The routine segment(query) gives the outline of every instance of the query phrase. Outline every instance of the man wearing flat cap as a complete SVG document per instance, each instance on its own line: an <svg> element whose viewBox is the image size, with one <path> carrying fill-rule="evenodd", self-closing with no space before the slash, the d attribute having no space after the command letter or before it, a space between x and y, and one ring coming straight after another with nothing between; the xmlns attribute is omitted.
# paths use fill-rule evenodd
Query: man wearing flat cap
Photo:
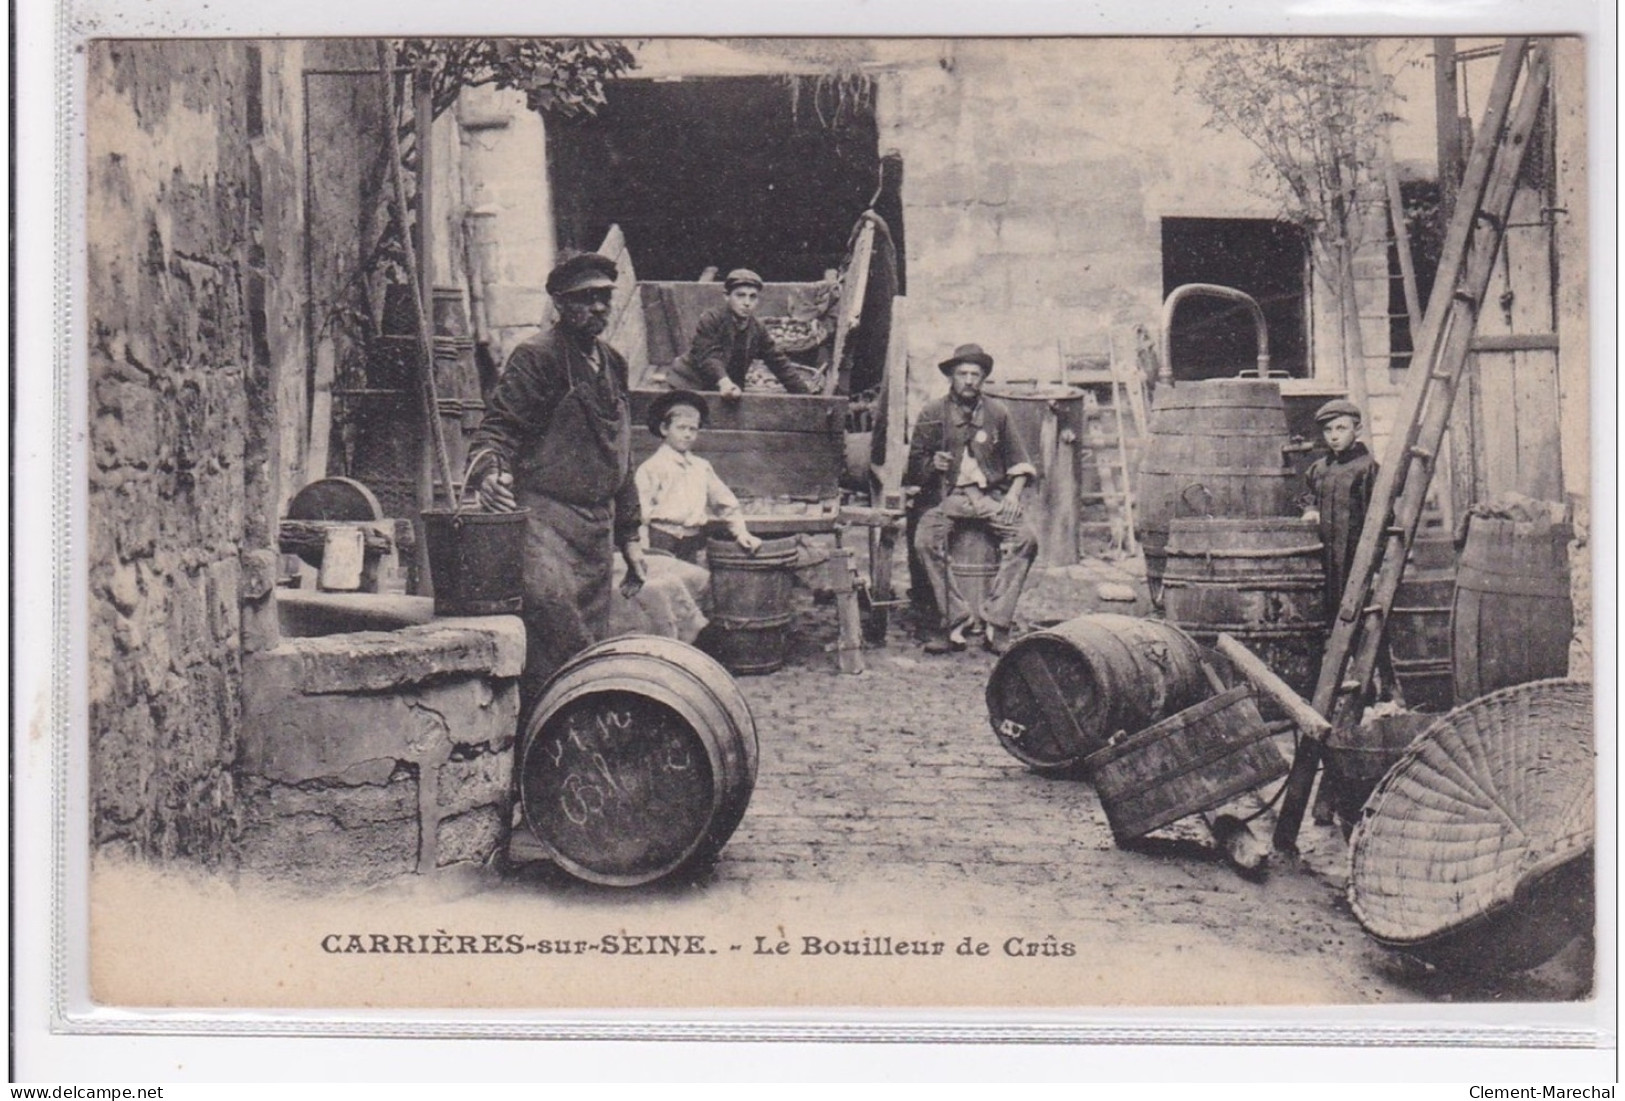
<svg viewBox="0 0 1625 1101"><path fill-rule="evenodd" d="M627 362L602 339L618 269L610 259L595 253L579 253L562 260L550 273L546 286L558 312L555 326L519 344L509 357L480 426L471 437L467 481L487 511L529 510L524 557L524 618L527 630L527 661L520 687L524 707L533 704L541 684L576 653L608 635L616 547L627 562L629 591L647 576L639 539L641 514L632 467Z"/></svg>
<svg viewBox="0 0 1625 1101"><path fill-rule="evenodd" d="M984 523L1000 539L998 570L984 596L980 616L986 624L985 648L1000 654L1008 647L1015 609L1039 546L1035 530L1023 514L1023 492L1037 473L1005 405L982 394L982 386L995 361L976 344L961 345L938 368L950 379L950 393L926 406L914 428L904 483L920 487L934 503L920 518L913 540L944 619L925 644L926 653L945 653L965 646L949 633L957 624L946 622L949 611L948 537L956 524Z"/></svg>
<svg viewBox="0 0 1625 1101"><path fill-rule="evenodd" d="M673 388L720 392L726 400L740 397L751 362L760 359L790 394L808 394L809 386L778 347L762 322L755 315L763 285L762 277L747 269L734 269L724 278L725 303L702 314L687 353L668 370L668 381Z"/></svg>

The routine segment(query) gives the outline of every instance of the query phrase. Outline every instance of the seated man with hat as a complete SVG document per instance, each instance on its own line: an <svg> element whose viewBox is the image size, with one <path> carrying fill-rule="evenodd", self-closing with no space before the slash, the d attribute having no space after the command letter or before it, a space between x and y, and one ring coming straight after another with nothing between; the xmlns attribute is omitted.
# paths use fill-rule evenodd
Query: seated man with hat
<svg viewBox="0 0 1625 1101"><path fill-rule="evenodd" d="M985 523L999 539L999 563L980 610L987 627L985 647L998 654L1008 647L1015 609L1038 548L1037 534L1023 514L1023 494L1028 481L1038 475L1005 405L982 394L982 386L995 361L976 344L961 345L938 367L950 380L950 393L926 406L914 428L904 483L922 487L935 502L920 518L913 541L945 620L950 613L948 550L949 536L955 524ZM945 653L965 646L948 632L957 625L943 621L924 645L927 653Z"/></svg>
<svg viewBox="0 0 1625 1101"><path fill-rule="evenodd" d="M742 395L747 372L752 362L760 359L790 394L809 394L810 386L789 361L755 313L763 284L761 277L747 269L735 269L725 277L726 303L701 315L687 354L671 366L666 377L673 389L718 390L726 400Z"/></svg>

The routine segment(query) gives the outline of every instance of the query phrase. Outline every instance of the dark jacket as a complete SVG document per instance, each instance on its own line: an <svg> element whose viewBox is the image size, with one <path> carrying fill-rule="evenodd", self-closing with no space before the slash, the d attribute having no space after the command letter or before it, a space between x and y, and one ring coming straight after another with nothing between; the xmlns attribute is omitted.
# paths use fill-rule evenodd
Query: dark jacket
<svg viewBox="0 0 1625 1101"><path fill-rule="evenodd" d="M484 463L495 457L513 474L516 488L530 490L582 507L612 507L614 539L617 547L637 538L641 521L640 503L629 453L619 455L607 437L611 432L631 428L627 362L602 339L594 342L603 369L595 372L586 354L556 326L522 342L511 353L481 423L470 438L470 480L479 475ZM577 432L579 438L549 440L554 413L574 385L593 415L599 430ZM574 465L549 466L539 461L545 442L550 452L576 457Z"/></svg>
<svg viewBox="0 0 1625 1101"><path fill-rule="evenodd" d="M989 491L1004 491L1015 476L1036 477L1037 472L1007 408L997 400L983 396L969 410L949 395L928 404L922 411L913 431L904 483L922 487L925 496L921 503L928 508L951 490L967 447L987 479ZM935 471L932 458L937 451L948 451L954 456L949 472Z"/></svg>
<svg viewBox="0 0 1625 1101"><path fill-rule="evenodd" d="M1366 517L1379 467L1364 444L1357 441L1340 455L1327 455L1315 461L1306 472L1305 479L1314 495L1319 515L1319 532L1324 548L1327 596L1334 606L1340 599ZM1328 617L1337 615L1335 606L1328 608Z"/></svg>
<svg viewBox="0 0 1625 1101"><path fill-rule="evenodd" d="M709 310L701 316L686 357L677 364L673 372L677 380L697 389L716 390L725 375L743 389L749 364L760 358L789 393L809 393L808 384L792 366L759 319L750 315L742 325L726 304Z"/></svg>

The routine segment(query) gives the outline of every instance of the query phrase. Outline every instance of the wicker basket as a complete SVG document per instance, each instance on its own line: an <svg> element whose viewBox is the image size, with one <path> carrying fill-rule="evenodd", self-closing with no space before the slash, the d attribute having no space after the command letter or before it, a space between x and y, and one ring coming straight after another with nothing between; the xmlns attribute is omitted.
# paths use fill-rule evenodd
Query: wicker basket
<svg viewBox="0 0 1625 1101"><path fill-rule="evenodd" d="M1373 792L1352 838L1349 901L1361 925L1382 943L1486 966L1534 966L1588 926L1595 902L1588 890L1595 831L1595 763L1592 685L1568 679L1531 682L1492 693L1443 716L1416 741Z"/></svg>

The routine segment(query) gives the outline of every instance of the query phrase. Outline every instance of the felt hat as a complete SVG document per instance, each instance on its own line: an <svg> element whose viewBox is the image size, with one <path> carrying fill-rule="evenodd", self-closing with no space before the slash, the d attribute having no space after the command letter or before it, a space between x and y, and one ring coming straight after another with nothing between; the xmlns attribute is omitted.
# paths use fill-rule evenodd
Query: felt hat
<svg viewBox="0 0 1625 1101"><path fill-rule="evenodd" d="M989 355L977 344L966 344L957 347L949 358L939 363L939 370L945 375L951 375L955 367L962 362L977 363L982 369L985 376L991 373L994 363L993 358Z"/></svg>
<svg viewBox="0 0 1625 1101"><path fill-rule="evenodd" d="M724 286L725 292L730 292L738 286L752 286L760 291L764 285L762 278L752 270L740 268L729 271L724 280Z"/></svg>
<svg viewBox="0 0 1625 1101"><path fill-rule="evenodd" d="M661 428L670 412L675 408L682 406L691 406L699 412L702 428L708 421L709 412L707 402L701 395L693 391L684 389L663 392L652 401L648 411L647 423L651 432L658 437L662 435Z"/></svg>
<svg viewBox="0 0 1625 1101"><path fill-rule="evenodd" d="M560 296L587 290L614 287L619 273L616 264L608 258L598 253L587 252L571 255L556 265L547 278L546 290L549 295Z"/></svg>
<svg viewBox="0 0 1625 1101"><path fill-rule="evenodd" d="M1360 410L1355 404L1348 400L1339 398L1327 402L1317 409L1314 415L1314 419L1317 424L1323 424L1339 416L1351 416L1357 421L1363 420Z"/></svg>

